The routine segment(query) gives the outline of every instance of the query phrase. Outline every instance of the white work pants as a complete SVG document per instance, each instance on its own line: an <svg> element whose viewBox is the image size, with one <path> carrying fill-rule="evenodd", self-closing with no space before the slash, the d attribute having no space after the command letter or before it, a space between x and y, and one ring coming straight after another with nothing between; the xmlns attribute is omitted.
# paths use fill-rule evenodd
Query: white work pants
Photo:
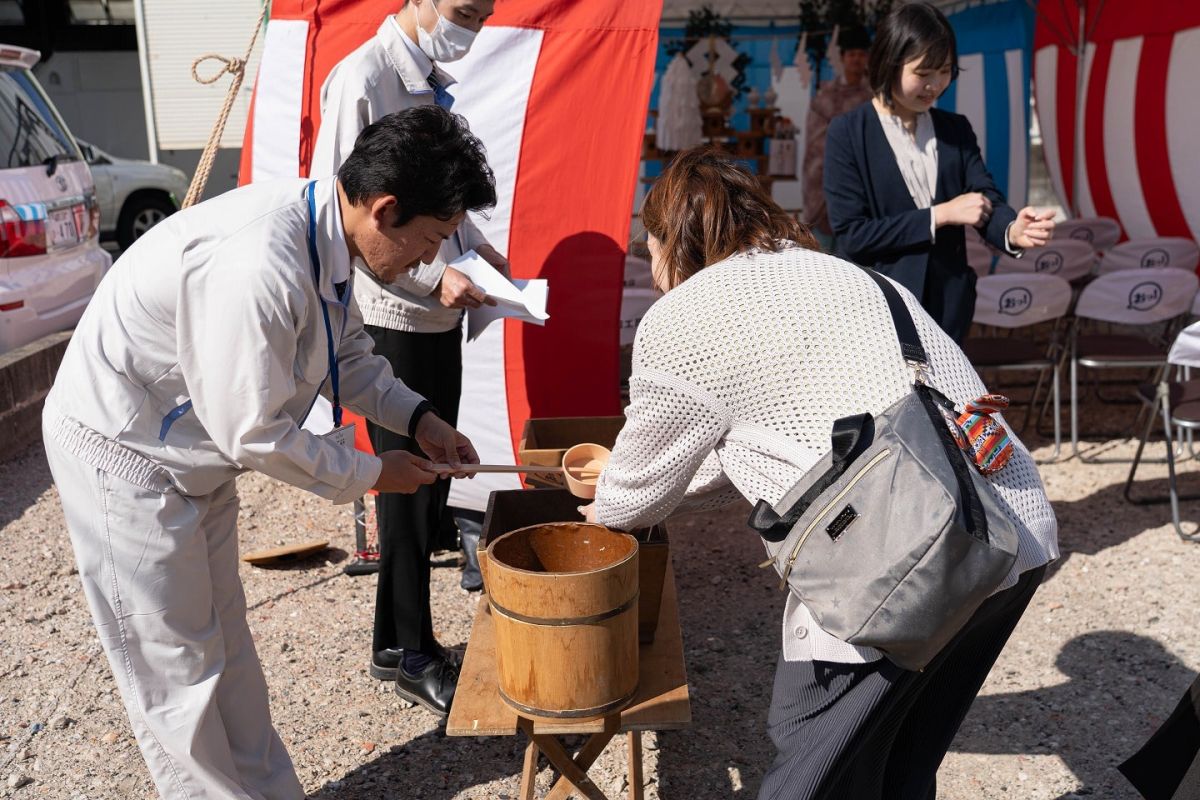
<svg viewBox="0 0 1200 800"><path fill-rule="evenodd" d="M239 577L236 526L239 502L233 480L204 497L184 496L174 489L163 470L144 458L47 408L43 420L44 441L51 471L60 496L86 597L143 755L161 797L176 800L293 800L304 796L288 754L271 723L266 684L247 623L245 597Z"/></svg>

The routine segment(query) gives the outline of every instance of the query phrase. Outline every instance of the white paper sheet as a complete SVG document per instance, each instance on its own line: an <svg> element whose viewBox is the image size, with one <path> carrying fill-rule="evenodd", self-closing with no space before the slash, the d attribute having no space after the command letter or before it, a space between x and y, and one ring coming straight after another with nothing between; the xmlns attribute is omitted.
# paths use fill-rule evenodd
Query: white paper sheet
<svg viewBox="0 0 1200 800"><path fill-rule="evenodd" d="M492 321L508 317L542 326L549 317L546 311L548 295L548 281L544 279L521 279L510 281L472 249L449 265L455 269L465 274L482 290L497 302L496 306L485 305L467 312L467 341L474 341Z"/></svg>

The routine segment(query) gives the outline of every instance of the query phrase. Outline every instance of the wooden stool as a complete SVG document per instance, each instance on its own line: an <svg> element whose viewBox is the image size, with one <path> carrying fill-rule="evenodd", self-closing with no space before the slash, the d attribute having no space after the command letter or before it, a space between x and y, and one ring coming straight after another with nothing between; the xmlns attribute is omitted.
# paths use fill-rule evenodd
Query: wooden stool
<svg viewBox="0 0 1200 800"><path fill-rule="evenodd" d="M630 706L619 714L589 721L535 720L521 717L499 697L496 670L494 625L486 598L480 599L446 729L448 736L509 736L523 730L530 741L525 751L520 796L521 800L533 800L539 752L561 773L547 797L562 800L574 792L590 800L607 800L605 795L586 773L616 735L626 733L629 745L629 798L639 800L643 797L641 731L680 730L690 726L691 717L673 568L667 563L658 628L654 641L639 648L639 688ZM572 758L557 736L590 735L579 752Z"/></svg>

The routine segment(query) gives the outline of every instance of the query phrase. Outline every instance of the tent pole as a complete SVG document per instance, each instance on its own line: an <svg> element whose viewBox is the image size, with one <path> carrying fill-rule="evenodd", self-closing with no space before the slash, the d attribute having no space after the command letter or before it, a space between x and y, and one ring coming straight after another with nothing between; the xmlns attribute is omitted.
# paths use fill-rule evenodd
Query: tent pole
<svg viewBox="0 0 1200 800"><path fill-rule="evenodd" d="M1071 202L1073 216L1079 218L1082 214L1080 203L1080 191L1084 166L1084 124L1083 113L1086 49L1086 0L1076 0L1079 12L1078 39L1076 50L1077 85L1075 99L1075 125L1074 135L1075 155L1073 163L1073 188Z"/></svg>

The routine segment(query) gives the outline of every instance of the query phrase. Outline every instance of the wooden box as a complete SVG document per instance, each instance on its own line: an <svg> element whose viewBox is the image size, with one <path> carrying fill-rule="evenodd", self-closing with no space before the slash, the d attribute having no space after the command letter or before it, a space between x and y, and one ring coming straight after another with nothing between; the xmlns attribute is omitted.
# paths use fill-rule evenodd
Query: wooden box
<svg viewBox="0 0 1200 800"><path fill-rule="evenodd" d="M488 576L486 549L491 541L507 532L528 526L552 522L581 521L577 508L584 502L564 489L497 490L491 493L483 524L479 545L479 562L486 589ZM638 618L639 641L644 643L653 642L658 623L664 577L669 557L669 545L666 524L661 523L650 528L629 531L639 541L639 585Z"/></svg>
<svg viewBox="0 0 1200 800"><path fill-rule="evenodd" d="M526 421L518 450L518 463L536 466L561 466L563 454L572 446L583 443L594 443L612 449L625 420L623 416L602 417L531 418ZM561 474L527 475L526 483L531 486L540 486L552 488L565 488L565 483ZM563 521L557 519L537 521Z"/></svg>

